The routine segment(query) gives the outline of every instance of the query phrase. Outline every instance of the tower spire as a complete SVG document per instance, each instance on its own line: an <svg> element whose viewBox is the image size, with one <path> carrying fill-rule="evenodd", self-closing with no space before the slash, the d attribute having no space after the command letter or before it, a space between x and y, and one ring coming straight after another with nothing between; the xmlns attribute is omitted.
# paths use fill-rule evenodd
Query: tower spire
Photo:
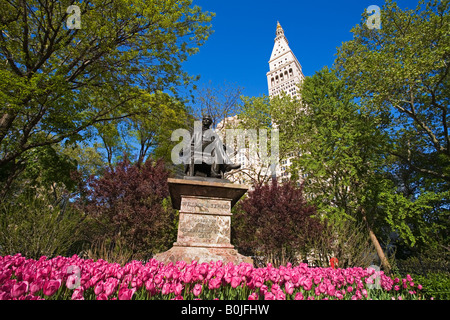
<svg viewBox="0 0 450 320"><path fill-rule="evenodd" d="M269 96L279 95L283 91L292 96L293 97L298 95L296 84L301 82L304 77L301 66L289 46L289 43L279 22L277 20L276 35L274 41L274 45L271 56L269 60L269 72L267 72L267 76L269 92Z"/></svg>
<svg viewBox="0 0 450 320"><path fill-rule="evenodd" d="M276 35L277 37L283 35L284 35L284 31L279 22L278 20L277 22Z"/></svg>

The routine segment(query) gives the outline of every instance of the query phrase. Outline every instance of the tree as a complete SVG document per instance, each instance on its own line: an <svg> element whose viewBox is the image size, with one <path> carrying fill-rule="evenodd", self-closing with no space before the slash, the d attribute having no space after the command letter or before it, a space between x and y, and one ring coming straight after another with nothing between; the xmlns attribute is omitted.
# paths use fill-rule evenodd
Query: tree
<svg viewBox="0 0 450 320"><path fill-rule="evenodd" d="M450 142L448 129L450 65L450 44L448 40L450 31L450 1L432 1L422 2L413 10L401 10L393 1L387 1L381 13L383 27L379 30L370 30L361 23L353 29L354 40L344 43L339 50L336 62L340 73L366 107L377 110L392 118L389 129L395 143L389 153L396 157L397 161L406 165L426 179L440 184L446 190L450 179Z"/></svg>
<svg viewBox="0 0 450 320"><path fill-rule="evenodd" d="M325 67L311 77L306 78L301 86L301 108L297 117L298 129L292 132L292 136L299 144L301 155L293 160L294 164L291 169L294 179L299 178L294 174L300 171L308 176L305 180L305 191L311 198L312 203L316 205L318 212L329 219L331 224L338 224L347 219L366 223L368 233L385 268L391 269L376 235L375 226L386 225L383 214L379 207L379 197L381 192L390 192L388 181L383 174L383 150L387 143L387 137L378 127L380 119L376 114L365 112L354 101L350 90L334 71ZM383 229L378 228L378 233Z"/></svg>
<svg viewBox="0 0 450 320"><path fill-rule="evenodd" d="M197 90L197 94L195 98L195 103L193 109L196 120L201 120L204 115L210 115L213 121L212 128L216 128L219 123L229 117L232 117L239 113L241 95L243 88L233 84L225 83L219 86L213 86L212 81Z"/></svg>
<svg viewBox="0 0 450 320"><path fill-rule="evenodd" d="M240 201L237 206L236 212L233 217L232 230L233 243L242 251L253 256L263 257L264 262L270 262L280 265L289 262L294 263L301 254L305 255L308 251L305 244L311 244L310 239L316 238L324 228L321 223L315 216L315 208L307 203L303 195L303 188L295 186L292 182L279 185L275 180L271 183L261 186L256 186L254 190L249 191L248 197Z"/></svg>
<svg viewBox="0 0 450 320"><path fill-rule="evenodd" d="M245 148L255 152L244 155L248 158L249 166L240 169L232 172L228 176L234 179L241 177L252 185L257 185L261 186L271 180L273 176L273 163L286 158L288 155L288 151L292 151L292 147L295 143L292 139L292 130L296 124L295 119L296 109L298 109L298 102L285 95L278 96L271 98L264 95L259 97L241 97L242 104L235 120L227 124L225 128L234 129L241 129L248 137L245 142ZM254 148L251 148L249 134L250 130L254 130L257 135L258 142ZM267 141L266 145L260 130L265 130Z"/></svg>
<svg viewBox="0 0 450 320"><path fill-rule="evenodd" d="M150 158L141 165L131 163L126 157L113 168L108 167L102 177L92 177L88 183L87 197L80 200L80 205L91 218L95 220L96 232L91 235L91 242L110 241L112 249L115 243L121 242L128 250L132 251L135 257L148 258L157 252L167 249L176 237L176 228L174 212L171 207L167 180L169 173L165 168L162 160L155 162Z"/></svg>
<svg viewBox="0 0 450 320"><path fill-rule="evenodd" d="M378 114L386 126L382 129L389 134L389 146L385 154L387 170L397 190L395 194L383 194L383 201L386 208L394 204L397 209L389 208L389 223L402 237L403 241L412 245L448 247L448 215L450 170L449 107L450 93L449 89L450 71L450 4L448 0L440 1L420 1L416 8L403 10L394 2L388 0L381 10L382 28L369 30L365 25L366 16L364 14L361 23L353 28L354 38L341 46L338 50L336 66L340 76L353 91L362 108Z"/></svg>
<svg viewBox="0 0 450 320"><path fill-rule="evenodd" d="M184 103L166 93L157 91L151 94L145 93L134 102L141 107L142 111L123 120L113 120L101 122L95 125L96 133L101 139L103 147L105 151L108 165L112 167L116 161L121 159L124 153L131 157L136 157L138 164L142 164L151 153L156 158L164 158L168 163L171 159L170 155L172 146L171 141L171 133L178 128L187 128L189 121L189 111Z"/></svg>
<svg viewBox="0 0 450 320"><path fill-rule="evenodd" d="M144 111L133 102L142 95L143 89L148 92L167 90L175 91L176 86L188 84L193 78L185 73L180 67L190 54L194 54L209 36L211 15L203 12L189 0L178 0L134 1L132 5L125 0L104 2L99 0L84 1L79 4L81 21L81 29L69 29L66 24L69 15L66 11L73 1L15 1L0 2L0 57L4 63L0 67L0 99L4 102L0 108L0 170L4 179L1 183L8 188L24 161L23 156L29 150L62 142L70 144L85 138L91 126L100 122L123 119Z"/></svg>

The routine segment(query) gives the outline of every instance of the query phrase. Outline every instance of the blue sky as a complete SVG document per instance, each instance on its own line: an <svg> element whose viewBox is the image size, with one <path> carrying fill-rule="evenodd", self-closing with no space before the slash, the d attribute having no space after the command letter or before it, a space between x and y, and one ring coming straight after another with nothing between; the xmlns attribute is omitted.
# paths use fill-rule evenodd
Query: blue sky
<svg viewBox="0 0 450 320"><path fill-rule="evenodd" d="M284 30L290 46L300 63L305 76L310 76L325 66L332 67L337 49L344 42L352 39L351 28L361 21L361 16L365 9L371 5L384 6L385 0L308 0L257 0L193 0L194 4L199 5L205 11L216 12L212 22L214 32L196 55L190 57L184 65L186 71L193 75L201 75L199 86L206 85L211 81L213 86L220 86L225 82L243 87L243 94L247 96L259 96L263 94L268 94L266 74L269 70L268 61L270 57L274 42L277 21L279 21ZM418 0L398 0L397 4L402 8L415 8Z"/></svg>

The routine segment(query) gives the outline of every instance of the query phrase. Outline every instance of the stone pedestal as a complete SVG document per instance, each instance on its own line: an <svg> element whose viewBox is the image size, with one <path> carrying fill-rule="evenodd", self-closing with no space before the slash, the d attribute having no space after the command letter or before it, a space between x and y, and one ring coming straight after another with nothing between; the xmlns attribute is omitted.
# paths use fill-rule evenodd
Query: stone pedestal
<svg viewBox="0 0 450 320"><path fill-rule="evenodd" d="M177 239L170 250L157 254L154 258L165 263L178 261L182 260L190 264L194 259L199 263L221 260L225 263L232 262L237 265L241 262L253 263L252 259L239 254L230 242L231 220L232 215L231 209L234 205L248 190L248 186L224 182L210 181L206 179L196 180L192 179L168 179L173 208L179 210L179 221Z"/></svg>

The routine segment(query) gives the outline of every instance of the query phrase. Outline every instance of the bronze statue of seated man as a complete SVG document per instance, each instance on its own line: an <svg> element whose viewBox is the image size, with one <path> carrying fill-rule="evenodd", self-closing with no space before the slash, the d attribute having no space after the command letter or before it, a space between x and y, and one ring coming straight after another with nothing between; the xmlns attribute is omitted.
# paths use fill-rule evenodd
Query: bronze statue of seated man
<svg viewBox="0 0 450 320"><path fill-rule="evenodd" d="M202 132L195 132L191 140L191 151L189 163L185 165L185 174L189 176L197 176L224 179L224 174L232 170L239 169L241 165L232 163L227 152L227 147L222 142L216 133L212 130L210 128L212 124L212 118L209 116L204 116L202 120Z"/></svg>

